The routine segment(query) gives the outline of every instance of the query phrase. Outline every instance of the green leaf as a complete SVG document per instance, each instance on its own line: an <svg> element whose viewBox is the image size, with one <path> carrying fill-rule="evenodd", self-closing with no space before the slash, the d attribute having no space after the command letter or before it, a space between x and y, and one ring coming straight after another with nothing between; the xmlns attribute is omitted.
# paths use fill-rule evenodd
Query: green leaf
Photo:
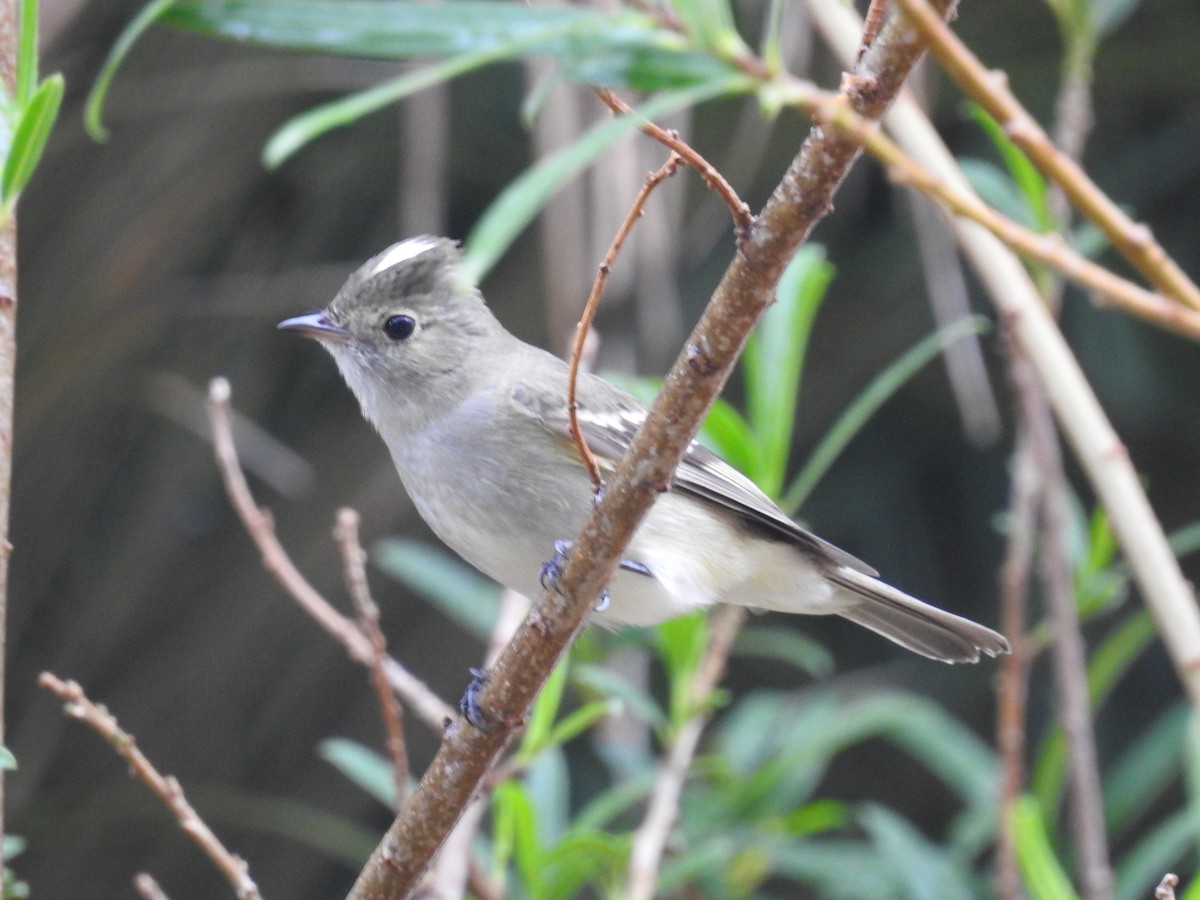
<svg viewBox="0 0 1200 900"><path fill-rule="evenodd" d="M539 848L534 807L524 787L517 781L510 779L497 786L492 795L492 803L494 826L493 850L497 866L504 869L510 859L514 861L525 885L532 896L537 897L538 867Z"/></svg>
<svg viewBox="0 0 1200 900"><path fill-rule="evenodd" d="M577 831L592 829L596 830L611 827L611 823L625 812L641 802L652 790L658 777L658 771L651 767L639 775L620 781L617 785L602 793L589 802L576 816L573 828Z"/></svg>
<svg viewBox="0 0 1200 900"><path fill-rule="evenodd" d="M495 50L514 42L520 45L509 58L540 54L557 57L570 79L589 85L622 85L637 90L656 90L701 82L733 72L732 65L690 46L685 38L660 25L654 17L631 11L604 12L576 7L533 6L489 0L448 0L442 4L391 0L281 0L265 4L256 0L180 0L162 21L176 26L259 45L302 51L385 59L441 58Z"/></svg>
<svg viewBox="0 0 1200 900"><path fill-rule="evenodd" d="M921 369L952 343L969 335L984 333L990 326L985 318L973 316L947 326L921 340L875 377L867 387L846 409L830 429L785 492L782 506L793 513L800 507L851 440L880 408Z"/></svg>
<svg viewBox="0 0 1200 900"><path fill-rule="evenodd" d="M967 106L968 112L989 138L999 153L1005 166L1027 203L1033 218L1033 226L1036 230L1045 232L1054 230L1057 226L1049 207L1049 190L1046 180L1020 147L1009 138L1004 129L983 107L969 100Z"/></svg>
<svg viewBox="0 0 1200 900"><path fill-rule="evenodd" d="M356 741L342 738L331 738L321 742L318 749L319 755L350 781L391 810L396 808L395 778L391 761L374 750Z"/></svg>
<svg viewBox="0 0 1200 900"><path fill-rule="evenodd" d="M1042 812L1036 800L1030 796L1023 796L1017 800L1010 814L1010 825L1014 834L1018 864L1026 887L1032 900L1074 900L1078 897L1054 853L1043 825Z"/></svg>
<svg viewBox="0 0 1200 900"><path fill-rule="evenodd" d="M1172 705L1148 727L1141 730L1136 740L1123 752L1110 769L1104 781L1104 818L1111 834L1120 835L1157 802L1167 788L1173 785L1181 770L1184 744L1190 714L1188 705L1181 701Z"/></svg>
<svg viewBox="0 0 1200 900"><path fill-rule="evenodd" d="M547 740L547 745L553 747L564 744L581 734L606 717L618 714L620 710L620 702L613 701L598 701L587 704L571 712L555 725Z"/></svg>
<svg viewBox="0 0 1200 900"><path fill-rule="evenodd" d="M25 108L32 98L38 83L38 0L21 0L19 23L15 100L18 108Z"/></svg>
<svg viewBox="0 0 1200 900"><path fill-rule="evenodd" d="M510 55L512 44L490 50L456 56L368 89L311 109L291 119L273 134L265 146L262 156L265 167L273 171L304 146L325 133L352 123L388 105L427 88Z"/></svg>
<svg viewBox="0 0 1200 900"><path fill-rule="evenodd" d="M707 614L700 611L664 622L656 628L656 643L667 674L670 699L669 704L669 719L672 726L677 728L683 725L695 712L692 687L695 674L703 657L708 641Z"/></svg>
<svg viewBox="0 0 1200 900"><path fill-rule="evenodd" d="M733 650L734 656L774 660L792 666L814 678L826 678L834 672L834 660L829 651L822 645L797 631L776 627L750 626L742 629L736 639Z"/></svg>
<svg viewBox="0 0 1200 900"><path fill-rule="evenodd" d="M796 399L804 360L814 320L834 271L821 246L809 244L801 247L789 264L780 280L775 301L766 311L747 344L743 360L749 423L761 447L762 462L755 480L768 496L777 497L783 485L793 432Z"/></svg>
<svg viewBox="0 0 1200 900"><path fill-rule="evenodd" d="M701 46L709 49L719 56L733 58L748 55L749 49L740 38L735 26L733 12L727 0L672 0L671 4L684 22L684 31Z"/></svg>
<svg viewBox="0 0 1200 900"><path fill-rule="evenodd" d="M567 679L570 658L565 656L556 665L535 699L517 756L518 762L527 763L548 745L553 726L558 714Z"/></svg>
<svg viewBox="0 0 1200 900"><path fill-rule="evenodd" d="M498 615L500 589L495 584L444 551L421 542L405 539L385 539L376 543L372 549L371 558L383 572L416 590L480 640L487 640Z"/></svg>
<svg viewBox="0 0 1200 900"><path fill-rule="evenodd" d="M975 895L963 865L945 848L932 843L910 822L885 807L869 804L859 811L856 817L871 838L880 855L903 879L905 897L932 900L971 900Z"/></svg>
<svg viewBox="0 0 1200 900"><path fill-rule="evenodd" d="M540 160L508 185L482 215L465 241L466 252L462 272L469 281L478 283L560 187L576 175L619 138L638 126L639 117L650 119L721 96L751 90L752 83L742 75L712 81L689 89L665 93L639 107L632 116L621 116L606 120L592 128L576 142Z"/></svg>
<svg viewBox="0 0 1200 900"><path fill-rule="evenodd" d="M113 46L87 98L84 115L85 127L91 137L98 142L107 141L108 133L102 122L102 112L107 93L117 71L134 44L144 32L170 9L175 0L151 0L122 32Z"/></svg>
<svg viewBox="0 0 1200 900"><path fill-rule="evenodd" d="M574 681L607 697L615 698L628 706L630 710L656 729L662 728L667 722L667 717L657 703L646 693L640 690L610 670L598 665L588 664L579 664L573 667L572 676Z"/></svg>
<svg viewBox="0 0 1200 900"><path fill-rule="evenodd" d="M58 73L43 81L21 112L5 162L0 190L6 212L10 211L38 165L59 112L65 84L63 77Z"/></svg>

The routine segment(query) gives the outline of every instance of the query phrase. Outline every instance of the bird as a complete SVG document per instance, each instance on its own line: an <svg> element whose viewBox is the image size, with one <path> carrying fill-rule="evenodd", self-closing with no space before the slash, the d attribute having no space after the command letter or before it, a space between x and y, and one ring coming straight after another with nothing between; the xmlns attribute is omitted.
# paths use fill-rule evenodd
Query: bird
<svg viewBox="0 0 1200 900"><path fill-rule="evenodd" d="M417 236L392 245L355 270L325 309L283 320L277 327L314 338L330 353L365 417L380 434L414 507L439 539L482 574L529 597L535 597L548 560L560 559L594 507L593 487L568 428L566 362L519 339L502 326L464 272L458 243L443 237ZM608 627L652 625L719 602L784 613L842 616L922 656L949 663L973 662L1010 651L1007 638L989 628L924 602L883 581L872 567L794 522L752 481L696 441L689 443L667 491L659 495L636 531L602 601L590 613L590 620ZM606 474L614 470L646 415L646 408L630 394L593 373L578 374L577 411L581 433Z"/></svg>

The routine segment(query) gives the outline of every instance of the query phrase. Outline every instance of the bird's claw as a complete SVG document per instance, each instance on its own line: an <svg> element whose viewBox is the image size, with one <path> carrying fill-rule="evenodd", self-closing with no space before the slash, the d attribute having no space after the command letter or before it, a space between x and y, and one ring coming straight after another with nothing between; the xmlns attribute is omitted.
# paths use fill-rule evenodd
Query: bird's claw
<svg viewBox="0 0 1200 900"><path fill-rule="evenodd" d="M473 677L459 702L459 710L466 720L472 725L484 733L490 733L494 730L488 716L479 704L479 695L488 679L488 674L486 670L472 667L468 670Z"/></svg>

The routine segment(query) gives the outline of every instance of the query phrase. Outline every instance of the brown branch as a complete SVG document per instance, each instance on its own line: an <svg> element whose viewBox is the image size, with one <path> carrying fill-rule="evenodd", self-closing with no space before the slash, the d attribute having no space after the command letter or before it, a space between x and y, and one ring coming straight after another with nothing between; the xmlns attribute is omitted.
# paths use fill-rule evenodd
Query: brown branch
<svg viewBox="0 0 1200 900"><path fill-rule="evenodd" d="M645 204L656 186L675 173L682 158L676 151L672 150L666 162L656 171L647 175L626 216L622 222L597 272L592 288L577 326L570 360L567 391L568 425L569 431L578 449L596 494L602 490L603 480L599 466L578 424L577 381L586 341L609 275L625 241L637 220L642 217Z"/></svg>
<svg viewBox="0 0 1200 900"><path fill-rule="evenodd" d="M855 134L870 154L884 164L896 181L910 185L942 204L950 213L969 219L981 225L1014 249L1052 267L1093 293L1093 301L1100 305L1110 303L1135 316L1195 340L1200 340L1200 312L1181 305L1162 295L1142 288L1089 260L1070 248L1059 234L1040 234L1027 229L997 212L973 194L959 189L920 164L872 123L863 121L839 99L819 99L806 91L795 95L798 102L810 108L814 118Z"/></svg>
<svg viewBox="0 0 1200 900"><path fill-rule="evenodd" d="M66 714L85 723L104 738L129 765L131 774L150 788L174 815L180 827L209 857L231 885L240 900L263 900L250 875L246 861L229 852L186 800L181 786L175 778L161 775L137 746L134 737L121 729L114 716L88 699L79 684L73 681L63 681L49 672L43 672L38 679L39 686L54 693L64 702Z"/></svg>
<svg viewBox="0 0 1200 900"><path fill-rule="evenodd" d="M874 41L883 20L887 7L888 0L871 0L864 18L861 41L854 62L858 63Z"/></svg>
<svg viewBox="0 0 1200 900"><path fill-rule="evenodd" d="M723 175L692 147L674 132L663 128L648 120L642 120L639 126L643 132L679 156L683 162L698 173L712 190L720 196L730 210L738 236L745 235L754 225L754 218L748 206L739 196ZM617 114L632 115L636 114L628 105L608 89L598 89L595 94Z"/></svg>
<svg viewBox="0 0 1200 900"><path fill-rule="evenodd" d="M989 72L952 31L928 0L897 0L908 20L928 41L931 53L946 72L1002 125L1010 139L1021 148L1046 176L1061 187L1077 210L1102 230L1117 250L1159 290L1195 310L1200 310L1200 289L1175 263L1155 239L1147 225L1133 221L1096 185L1076 162L1056 148L1050 138L1010 91L1003 73Z"/></svg>
<svg viewBox="0 0 1200 900"><path fill-rule="evenodd" d="M259 550L265 568L308 615L324 630L342 644L352 659L367 667L374 665L375 654L370 642L350 619L340 614L311 585L299 571L276 536L272 516L256 505L238 460L229 420L230 386L224 378L211 381L209 393L209 410L215 456L229 497L247 532ZM389 657L384 667L393 690L438 734L456 712L402 665Z"/></svg>
<svg viewBox="0 0 1200 900"><path fill-rule="evenodd" d="M366 556L359 539L360 517L354 509L343 508L338 511L334 535L343 560L345 581L356 608L360 628L371 643L373 657L370 669L371 681L377 695L386 736L386 746L392 765L397 810L407 794L409 766L400 705L389 683L386 672L387 651L386 640L380 625L380 611L369 591L365 567Z"/></svg>
<svg viewBox="0 0 1200 900"><path fill-rule="evenodd" d="M679 800L702 734L712 714L711 702L713 694L723 677L730 650L748 614L745 607L721 606L709 617L710 635L706 650L691 687L691 701L696 712L682 725L672 739L666 757L660 765L642 823L634 833L625 897L629 900L652 900L657 889L662 858L666 844L679 813Z"/></svg>
<svg viewBox="0 0 1200 900"><path fill-rule="evenodd" d="M832 205L832 196L862 149L853 135L815 126L750 231L739 243L737 254L664 383L663 388L616 473L608 480L603 498L572 545L572 552L558 580L559 592L543 593L495 666L477 700L500 727L487 733L459 720L452 727L418 787L369 860L350 895L357 900L379 900L407 895L507 741L509 724L521 720L542 683L616 571L621 554L658 493L668 485L686 447L727 378L748 335L773 298L778 279L800 245ZM843 89L856 113L873 120L882 115L922 52L914 31L891 18Z"/></svg>
<svg viewBox="0 0 1200 900"><path fill-rule="evenodd" d="M144 900L169 900L168 896L161 888L153 877L147 873L139 873L134 880L134 887Z"/></svg>

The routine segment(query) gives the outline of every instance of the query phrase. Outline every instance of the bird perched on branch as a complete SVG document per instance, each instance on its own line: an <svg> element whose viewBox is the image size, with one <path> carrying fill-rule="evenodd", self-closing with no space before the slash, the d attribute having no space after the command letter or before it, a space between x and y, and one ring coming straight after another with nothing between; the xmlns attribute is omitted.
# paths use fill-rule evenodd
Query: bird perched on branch
<svg viewBox="0 0 1200 900"><path fill-rule="evenodd" d="M569 550L566 540L577 534L593 507L592 485L569 432L566 403L568 367L562 360L511 335L490 312L477 289L461 275L459 248L447 238L418 237L393 245L354 272L326 310L285 320L279 327L316 338L331 353L364 414L384 438L408 495L432 530L462 558L493 579L528 596L534 595L546 560ZM599 623L648 625L718 602L798 614L835 614L854 621L917 653L944 662L970 662L1009 651L1008 641L995 631L922 602L881 581L876 570L794 523L751 481L694 441L675 473L670 490L659 496L634 536L605 599L591 615ZM619 462L647 411L631 395L594 375L582 373L577 385L579 425L589 447L608 472Z"/></svg>

